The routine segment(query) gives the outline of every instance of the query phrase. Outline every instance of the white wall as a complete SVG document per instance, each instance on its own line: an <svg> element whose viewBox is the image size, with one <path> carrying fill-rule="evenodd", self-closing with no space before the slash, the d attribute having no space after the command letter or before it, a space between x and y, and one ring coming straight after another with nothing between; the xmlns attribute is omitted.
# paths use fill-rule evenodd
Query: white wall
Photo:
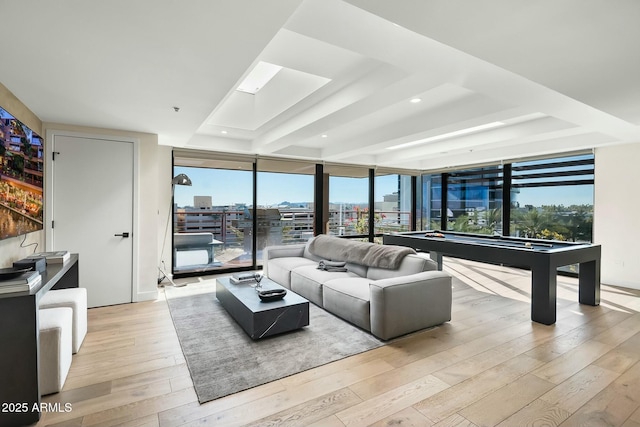
<svg viewBox="0 0 640 427"><path fill-rule="evenodd" d="M636 143L596 149L595 156L594 238L594 242L602 246L601 278L602 283L619 286L640 289L640 193L636 187L640 181L640 143Z"/></svg>
<svg viewBox="0 0 640 427"><path fill-rule="evenodd" d="M0 268L11 267L14 262L24 258L34 253L34 248L36 252L44 251L45 246L44 241L45 234L44 231L36 231L26 235L26 240L22 243L25 238L25 235L0 240ZM37 246L30 244L37 243Z"/></svg>

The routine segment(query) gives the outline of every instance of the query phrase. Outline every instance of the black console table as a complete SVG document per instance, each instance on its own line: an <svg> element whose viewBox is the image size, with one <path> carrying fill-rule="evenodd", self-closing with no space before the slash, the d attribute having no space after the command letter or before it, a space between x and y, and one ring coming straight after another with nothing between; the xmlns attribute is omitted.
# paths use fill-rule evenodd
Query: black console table
<svg viewBox="0 0 640 427"><path fill-rule="evenodd" d="M63 264L48 264L46 270L42 275L42 282L30 291L0 294L0 342L3 346L0 355L0 426L22 426L37 422L40 418L40 396L38 379L39 369L39 329L38 304L41 297L51 289L71 288L79 286L79 277L78 254L72 254L70 260Z"/></svg>

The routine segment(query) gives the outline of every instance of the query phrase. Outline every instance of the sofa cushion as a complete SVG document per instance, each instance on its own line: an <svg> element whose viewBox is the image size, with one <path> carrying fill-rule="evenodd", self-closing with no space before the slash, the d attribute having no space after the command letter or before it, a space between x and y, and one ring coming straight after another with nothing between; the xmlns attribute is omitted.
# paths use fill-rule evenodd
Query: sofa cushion
<svg viewBox="0 0 640 427"><path fill-rule="evenodd" d="M314 267L317 266L317 262L301 257L283 257L279 258L273 258L267 261L269 262L268 271L268 278L276 282L286 288L291 289L291 271L297 267L309 265Z"/></svg>
<svg viewBox="0 0 640 427"><path fill-rule="evenodd" d="M326 310L368 331L371 331L370 314L370 281L365 278L356 277L352 278L343 278L330 280L325 282L323 292L323 303Z"/></svg>
<svg viewBox="0 0 640 427"><path fill-rule="evenodd" d="M368 267L366 278L373 280L378 280L414 274L426 271L437 269L437 264L428 258L428 256L424 254L414 254L405 256L397 270L374 267Z"/></svg>
<svg viewBox="0 0 640 427"><path fill-rule="evenodd" d="M416 253L414 249L402 246L388 245L381 245L372 243L346 239L334 236L326 235L318 235L309 243L308 248L309 252L325 259L329 259L335 261L344 261L364 265L369 267L373 266L383 268L397 269L400 263L407 255Z"/></svg>
<svg viewBox="0 0 640 427"><path fill-rule="evenodd" d="M358 277L355 273L349 272L330 272L317 269L317 263L314 262L312 265L305 265L295 268L291 273L291 290L304 297L318 306L323 307L322 285L328 281L333 279L340 278Z"/></svg>
<svg viewBox="0 0 640 427"><path fill-rule="evenodd" d="M367 275L368 267L366 266L354 263L349 263L349 261L346 265L348 271L352 272L361 277L366 277Z"/></svg>
<svg viewBox="0 0 640 427"><path fill-rule="evenodd" d="M304 249L303 256L308 259L311 260L318 262L322 260L322 258L310 252L309 248L315 238L316 237L311 237L306 243Z"/></svg>

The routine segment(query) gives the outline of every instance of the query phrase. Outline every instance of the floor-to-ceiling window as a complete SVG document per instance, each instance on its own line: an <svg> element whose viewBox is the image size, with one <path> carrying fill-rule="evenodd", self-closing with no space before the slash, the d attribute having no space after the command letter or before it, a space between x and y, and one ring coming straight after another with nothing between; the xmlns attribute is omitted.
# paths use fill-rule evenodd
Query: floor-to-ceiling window
<svg viewBox="0 0 640 427"><path fill-rule="evenodd" d="M174 176L183 173L190 178L192 185L175 185L174 190L173 221L173 270L174 274L189 273L219 269L249 267L253 266L254 178L253 161L242 159L218 159L207 158L197 159L174 157Z"/></svg>
<svg viewBox="0 0 640 427"><path fill-rule="evenodd" d="M374 188L374 234L378 236L384 233L403 232L411 230L412 224L412 217L413 203L415 199L412 186L412 176L408 174L400 174L393 171L386 171L382 168L375 171ZM375 241L380 241L383 239L379 238Z"/></svg>
<svg viewBox="0 0 640 427"><path fill-rule="evenodd" d="M449 173L447 179L447 230L485 234L502 234L502 169L500 165L488 167L460 170Z"/></svg>
<svg viewBox="0 0 640 427"><path fill-rule="evenodd" d="M593 209L594 160L592 152L569 156L530 160L469 169L449 170L445 173L422 174L422 224L429 224L429 229L442 229L474 233L508 235L523 237L588 242L592 241ZM443 193L443 186L448 190ZM510 207L505 212L505 205Z"/></svg>
<svg viewBox="0 0 640 427"><path fill-rule="evenodd" d="M375 241L382 233L408 231L414 229L453 230L480 233L579 241L591 241L593 210L593 154L588 154L559 158L516 162L420 175L418 171L402 171L353 165L329 164L185 150L174 150L174 176L183 173L190 177L192 186L175 185L172 214L173 272L177 274L197 274L204 271L227 269L249 269L261 265L263 248L269 245L303 243L313 235L323 233Z"/></svg>
<svg viewBox="0 0 640 427"><path fill-rule="evenodd" d="M314 180L315 168L313 163L288 160L266 159L258 159L257 168L257 205L256 209L257 223L257 237L256 248L258 265L262 265L262 251L266 246L296 244L305 242L314 235Z"/></svg>
<svg viewBox="0 0 640 427"><path fill-rule="evenodd" d="M594 154L584 154L575 156L519 162L512 163L512 190L510 234L514 236L569 241L592 242L594 187Z"/></svg>
<svg viewBox="0 0 640 427"><path fill-rule="evenodd" d="M369 230L369 169L365 167L336 165L327 165L324 171L329 177L328 184L329 188L328 195L329 210L328 227L328 234L343 236L360 236L368 238Z"/></svg>
<svg viewBox="0 0 640 427"><path fill-rule="evenodd" d="M443 226L442 217L443 212L442 203L442 174L425 174L421 176L422 185L421 200L422 204L421 215L421 230L442 230L446 228Z"/></svg>

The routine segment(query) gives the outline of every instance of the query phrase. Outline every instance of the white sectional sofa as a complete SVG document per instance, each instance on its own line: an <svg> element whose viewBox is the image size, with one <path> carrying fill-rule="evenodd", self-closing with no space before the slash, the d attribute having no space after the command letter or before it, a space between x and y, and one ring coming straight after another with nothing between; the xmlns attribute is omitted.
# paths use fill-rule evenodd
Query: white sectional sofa
<svg viewBox="0 0 640 427"><path fill-rule="evenodd" d="M451 319L452 288L451 275L437 270L436 263L423 254L417 254L412 249L398 246L387 246L350 240L324 235L320 235L303 244L267 247L264 251L264 273L266 277L293 291L326 310L370 332L378 338L386 340L419 330L441 324ZM320 261L345 262L346 271L325 271L318 268Z"/></svg>

